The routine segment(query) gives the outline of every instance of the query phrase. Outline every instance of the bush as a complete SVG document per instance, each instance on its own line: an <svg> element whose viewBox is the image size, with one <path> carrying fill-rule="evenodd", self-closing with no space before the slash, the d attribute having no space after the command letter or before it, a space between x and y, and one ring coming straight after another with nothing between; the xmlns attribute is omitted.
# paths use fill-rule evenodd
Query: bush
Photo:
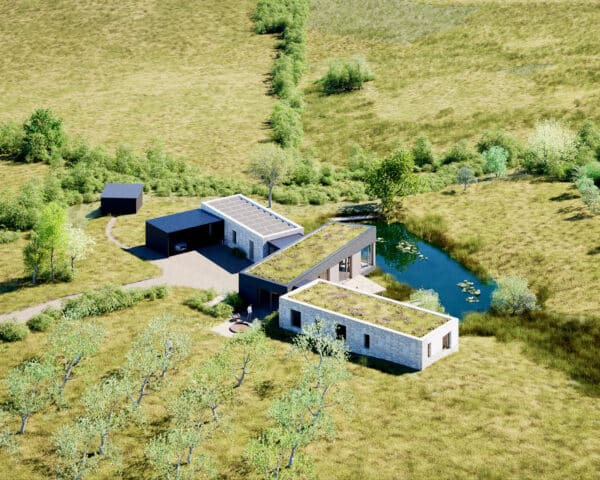
<svg viewBox="0 0 600 480"><path fill-rule="evenodd" d="M236 310L239 311L240 310L244 307L245 303L241 296L237 293L235 292L231 292L226 295L224 302L229 305L233 307L235 311Z"/></svg>
<svg viewBox="0 0 600 480"><path fill-rule="evenodd" d="M491 309L495 312L504 315L520 315L524 313L538 309L536 302L536 296L529 291L527 280L523 278L514 276L507 276L498 280L498 287L492 294Z"/></svg>
<svg viewBox="0 0 600 480"><path fill-rule="evenodd" d="M329 95L361 89L364 83L375 79L364 58L357 58L345 60L338 60L330 64L327 73L321 80L324 93Z"/></svg>
<svg viewBox="0 0 600 480"><path fill-rule="evenodd" d="M224 302L221 302L213 307L208 313L212 316L216 318L222 319L229 318L233 315L234 309L232 306Z"/></svg>
<svg viewBox="0 0 600 480"><path fill-rule="evenodd" d="M18 323L13 319L0 323L0 340L4 342L14 342L22 340L26 338L29 333L29 330L26 325L22 323Z"/></svg>
<svg viewBox="0 0 600 480"><path fill-rule="evenodd" d="M11 243L15 241L19 238L19 234L16 232L8 230L0 230L0 244L4 244Z"/></svg>
<svg viewBox="0 0 600 480"><path fill-rule="evenodd" d="M296 190L289 188L284 189L273 189L273 200L281 204L286 205L297 205L303 202L303 196Z"/></svg>
<svg viewBox="0 0 600 480"><path fill-rule="evenodd" d="M574 168L577 151L576 135L556 120L546 120L537 124L533 133L529 139L528 153L526 156L524 164L527 170L533 173L542 173L563 180L567 178L570 171Z"/></svg>
<svg viewBox="0 0 600 480"><path fill-rule="evenodd" d="M461 162L468 162L476 159L479 157L475 151L474 152L466 140L461 140L448 150L444 156L442 160L442 164L447 164Z"/></svg>
<svg viewBox="0 0 600 480"><path fill-rule="evenodd" d="M428 137L424 135L421 135L416 138L413 148L413 155L415 163L418 167L423 167L426 165L435 166L435 158L432 145Z"/></svg>
<svg viewBox="0 0 600 480"><path fill-rule="evenodd" d="M8 122L6 123L0 124L0 157L6 157L9 159L16 160L19 156L22 150L24 133L21 126L14 122Z"/></svg>
<svg viewBox="0 0 600 480"><path fill-rule="evenodd" d="M509 156L508 152L502 147L498 146L493 146L488 150L484 151L482 155L485 161L484 170L488 173L493 173L497 176L502 176L506 174L506 169L507 163Z"/></svg>
<svg viewBox="0 0 600 480"><path fill-rule="evenodd" d="M481 137L477 144L477 149L479 153L482 153L489 150L493 147L501 147L508 153L507 164L511 167L517 166L523 155L523 147L515 138L500 130L494 131L485 131Z"/></svg>
<svg viewBox="0 0 600 480"><path fill-rule="evenodd" d="M429 289L418 289L410 294L410 301L416 303L421 308L442 313L445 312L444 308L440 302L438 293L433 290Z"/></svg>
<svg viewBox="0 0 600 480"><path fill-rule="evenodd" d="M253 18L255 25L255 31L260 34L269 33L283 33L286 29L295 24L304 25L308 12L308 2L305 0L259 0Z"/></svg>
<svg viewBox="0 0 600 480"><path fill-rule="evenodd" d="M216 298L217 294L216 290L212 289L201 290L196 293L191 297L187 299L184 303L187 306L194 309L202 311L203 308L205 308L205 304Z"/></svg>
<svg viewBox="0 0 600 480"><path fill-rule="evenodd" d="M56 321L60 315L60 310L55 309L51 308L47 308L42 312L34 316L27 321L27 326L31 331L44 332L48 330Z"/></svg>
<svg viewBox="0 0 600 480"><path fill-rule="evenodd" d="M302 122L300 113L287 102L282 100L277 103L273 110L270 121L273 132L273 140L285 148L297 148L301 143L303 132Z"/></svg>
<svg viewBox="0 0 600 480"><path fill-rule="evenodd" d="M39 109L34 112L23 126L24 135L21 156L22 159L29 163L34 162L44 162L49 163L53 155L59 154L66 141L66 137L62 129L62 120L54 116L51 110L47 109Z"/></svg>
<svg viewBox="0 0 600 480"><path fill-rule="evenodd" d="M329 199L327 194L325 192L317 190L310 190L308 194L307 193L307 197L309 204L314 205L322 205L328 202Z"/></svg>

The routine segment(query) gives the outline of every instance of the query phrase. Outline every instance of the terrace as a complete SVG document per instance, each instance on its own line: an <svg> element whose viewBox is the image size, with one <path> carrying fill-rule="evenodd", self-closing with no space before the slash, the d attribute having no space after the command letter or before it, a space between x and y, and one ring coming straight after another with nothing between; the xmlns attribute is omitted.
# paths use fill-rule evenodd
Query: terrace
<svg viewBox="0 0 600 480"><path fill-rule="evenodd" d="M342 248L369 228L365 226L336 223L331 223L317 230L291 246L276 253L246 271L253 275L283 284L287 284L311 268L315 266Z"/></svg>
<svg viewBox="0 0 600 480"><path fill-rule="evenodd" d="M421 337L447 322L450 317L432 312L424 311L414 306L381 297L363 293L326 282L318 282L313 285L287 295L293 299L316 307L321 308L356 319L394 330L416 337Z"/></svg>

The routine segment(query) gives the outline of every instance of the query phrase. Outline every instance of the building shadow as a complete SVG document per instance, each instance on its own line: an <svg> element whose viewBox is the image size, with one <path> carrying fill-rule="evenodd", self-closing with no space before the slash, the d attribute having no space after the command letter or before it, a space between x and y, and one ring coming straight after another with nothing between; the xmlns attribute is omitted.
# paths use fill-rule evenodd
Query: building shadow
<svg viewBox="0 0 600 480"><path fill-rule="evenodd" d="M162 259L167 258L166 256L149 248L144 245L140 245L124 250L142 260L149 261Z"/></svg>
<svg viewBox="0 0 600 480"><path fill-rule="evenodd" d="M209 246L201 247L197 251L206 258L223 269L232 274L236 274L253 264L248 259L236 257L233 253L231 249L222 245L211 245Z"/></svg>

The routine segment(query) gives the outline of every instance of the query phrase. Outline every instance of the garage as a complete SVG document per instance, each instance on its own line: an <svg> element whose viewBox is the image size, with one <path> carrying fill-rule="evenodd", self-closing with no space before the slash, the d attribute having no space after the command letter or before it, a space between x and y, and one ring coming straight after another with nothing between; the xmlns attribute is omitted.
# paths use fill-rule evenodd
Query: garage
<svg viewBox="0 0 600 480"><path fill-rule="evenodd" d="M141 207L143 200L143 184L129 184L107 183L101 194L101 210L103 214L121 215L130 214L136 214Z"/></svg>
<svg viewBox="0 0 600 480"><path fill-rule="evenodd" d="M175 254L197 249L203 246L222 242L224 237L224 220L199 209L187 211L152 219L146 221L146 246L166 256L170 256Z"/></svg>

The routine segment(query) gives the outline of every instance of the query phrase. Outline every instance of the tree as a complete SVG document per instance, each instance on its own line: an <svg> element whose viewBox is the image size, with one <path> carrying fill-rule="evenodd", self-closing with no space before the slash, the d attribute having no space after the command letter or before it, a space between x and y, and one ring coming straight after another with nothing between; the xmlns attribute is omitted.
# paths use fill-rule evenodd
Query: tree
<svg viewBox="0 0 600 480"><path fill-rule="evenodd" d="M433 152L433 148L431 142L427 136L423 135L419 135L416 139L412 150L414 158L415 164L420 167L427 165L435 165L435 157Z"/></svg>
<svg viewBox="0 0 600 480"><path fill-rule="evenodd" d="M236 335L228 342L228 355L238 364L239 375L235 375L236 382L235 388L240 387L244 381L246 377L252 370L258 361L262 360L270 351L265 334L260 325L256 324L244 332Z"/></svg>
<svg viewBox="0 0 600 480"><path fill-rule="evenodd" d="M534 163L529 162L529 169L557 177L562 180L566 176L569 168L572 164L577 153L577 148L576 135L558 121L552 120L546 120L536 124L535 130L529 139L529 153L533 155Z"/></svg>
<svg viewBox="0 0 600 480"><path fill-rule="evenodd" d="M508 152L504 148L497 146L493 146L488 150L484 151L482 155L485 161L484 170L490 173L495 173L497 177L505 175L507 170L507 163L509 156Z"/></svg>
<svg viewBox="0 0 600 480"><path fill-rule="evenodd" d="M31 232L30 242L24 247L23 254L24 263L27 270L31 272L32 278L32 284L36 285L40 273L44 263L47 258L47 251L43 244L41 243L39 235L34 231Z"/></svg>
<svg viewBox="0 0 600 480"><path fill-rule="evenodd" d="M328 95L341 93L361 89L364 83L373 80L374 76L364 58L360 57L349 59L345 59L337 60L331 63L326 74L320 81L323 87L323 91Z"/></svg>
<svg viewBox="0 0 600 480"><path fill-rule="evenodd" d="M66 230L66 250L67 254L70 259L71 271L75 273L75 261L84 260L95 244L95 241L88 235L87 235L83 229L74 227L71 225L67 225Z"/></svg>
<svg viewBox="0 0 600 480"><path fill-rule="evenodd" d="M457 182L464 186L464 191L466 191L468 184L472 183L476 181L473 170L468 167L462 167L458 170L457 177Z"/></svg>
<svg viewBox="0 0 600 480"><path fill-rule="evenodd" d="M52 332L49 340L50 348L50 356L59 366L62 373L62 378L58 386L57 393L60 397L68 382L73 379L73 370L86 358L96 353L104 339L105 333L105 329L97 323L80 320L69 320L63 319Z"/></svg>
<svg viewBox="0 0 600 480"><path fill-rule="evenodd" d="M584 175L577 175L576 178L575 184L579 191L583 202L593 213L600 212L600 189L597 187L592 179L583 174Z"/></svg>
<svg viewBox="0 0 600 480"><path fill-rule="evenodd" d="M44 249L50 262L51 279L54 284L55 278L56 262L65 249L67 237L66 232L66 210L56 203L52 202L45 206L42 210L40 218L33 231L37 234L37 239L42 249Z"/></svg>
<svg viewBox="0 0 600 480"><path fill-rule="evenodd" d="M146 390L149 384L165 377L167 371L188 354L189 350L189 336L171 329L173 318L169 316L162 316L154 319L150 322L148 327L133 344L132 348L127 355L125 370L127 375L137 387L137 396L134 402L134 407L139 407L143 398L147 394Z"/></svg>
<svg viewBox="0 0 600 480"><path fill-rule="evenodd" d="M268 208L272 207L272 191L275 186L283 182L288 177L290 170L290 159L288 154L284 149L277 145L271 144L261 146L250 164L250 173L268 188Z"/></svg>
<svg viewBox="0 0 600 480"><path fill-rule="evenodd" d="M73 424L63 426L56 431L53 436L53 443L56 447L59 460L58 470L61 477L73 480L81 480L84 476L89 474L96 470L103 457L94 454L95 446L97 442L97 431L94 424L89 418L84 417L79 419Z"/></svg>
<svg viewBox="0 0 600 480"><path fill-rule="evenodd" d="M538 309L536 295L529 291L527 280L523 278L514 276L507 276L498 280L498 287L492 294L491 309L498 313L508 315L519 315L529 311Z"/></svg>
<svg viewBox="0 0 600 480"><path fill-rule="evenodd" d="M438 293L436 291L429 289L419 289L414 292L410 294L410 302L418 302L417 305L422 308L429 310L436 311L444 314L444 308L440 302Z"/></svg>
<svg viewBox="0 0 600 480"><path fill-rule="evenodd" d="M24 434L26 429L27 423L31 415L45 408L52 397L52 386L55 369L51 363L47 362L40 362L36 360L31 360L22 365L11 370L8 374L5 380L8 387L9 394L8 407L9 411L19 416L21 420L21 425L18 433Z"/></svg>
<svg viewBox="0 0 600 480"><path fill-rule="evenodd" d="M51 158L54 154L59 153L65 142L66 138L62 128L62 120L55 117L51 110L47 109L37 109L23 125L24 134L22 156L27 163L40 161L49 162Z"/></svg>
<svg viewBox="0 0 600 480"><path fill-rule="evenodd" d="M382 161L374 165L367 174L365 179L366 185L366 192L371 196L379 199L384 212L389 210L397 196L401 197L413 193L416 189L416 178L413 173L414 165L414 160L411 152L405 146L400 146L392 155L387 157Z"/></svg>

